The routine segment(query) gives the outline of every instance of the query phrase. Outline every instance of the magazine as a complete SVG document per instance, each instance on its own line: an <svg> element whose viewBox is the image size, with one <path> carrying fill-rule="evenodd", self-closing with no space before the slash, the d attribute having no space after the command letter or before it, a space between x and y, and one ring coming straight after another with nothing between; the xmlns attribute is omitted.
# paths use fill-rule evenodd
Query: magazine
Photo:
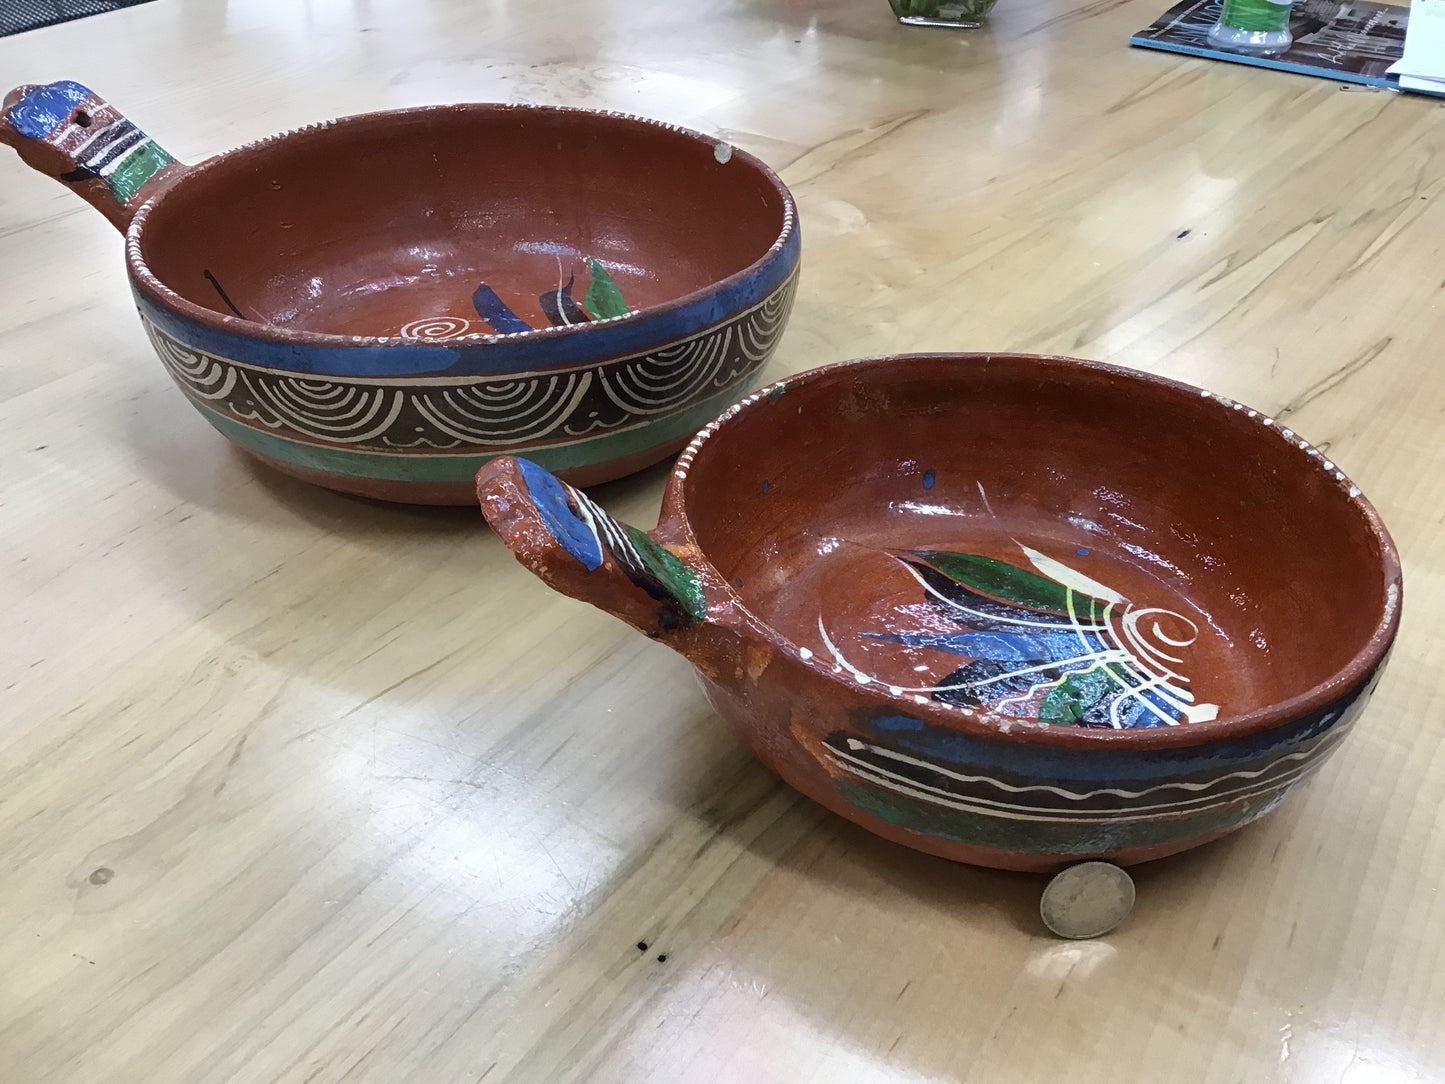
<svg viewBox="0 0 1445 1084"><path fill-rule="evenodd" d="M1410 8L1361 0L1297 0L1290 15L1290 28L1294 41L1286 51L1274 57L1258 57L1229 52L1211 45L1206 36L1220 14L1223 0L1182 0L1144 30L1130 37L1132 45L1316 76L1400 91L1399 79L1385 70L1402 57ZM1411 92L1445 96L1438 92L1420 90Z"/></svg>

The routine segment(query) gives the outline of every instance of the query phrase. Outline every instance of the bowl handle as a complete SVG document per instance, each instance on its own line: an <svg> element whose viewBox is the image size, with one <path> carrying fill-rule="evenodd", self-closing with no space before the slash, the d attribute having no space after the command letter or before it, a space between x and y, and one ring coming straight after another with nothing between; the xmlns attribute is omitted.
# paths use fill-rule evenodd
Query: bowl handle
<svg viewBox="0 0 1445 1084"><path fill-rule="evenodd" d="M489 523L520 562L555 590L614 614L653 639L667 640L686 655L687 632L707 622L707 607L703 584L693 567L650 534L615 519L584 494L528 460L503 455L488 462L477 475L478 499Z"/></svg>
<svg viewBox="0 0 1445 1084"><path fill-rule="evenodd" d="M66 184L124 232L137 211L162 185L187 169L103 99L78 82L66 80L43 85L23 85L9 92L0 105L0 141L14 146L27 165Z"/></svg>

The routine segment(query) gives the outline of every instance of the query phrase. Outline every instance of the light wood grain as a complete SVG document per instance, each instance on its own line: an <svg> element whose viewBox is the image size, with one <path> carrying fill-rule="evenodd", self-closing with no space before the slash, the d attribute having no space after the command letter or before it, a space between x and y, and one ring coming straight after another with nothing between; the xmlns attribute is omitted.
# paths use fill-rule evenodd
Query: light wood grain
<svg viewBox="0 0 1445 1084"><path fill-rule="evenodd" d="M1404 552L1408 601L1391 669L1344 751L1279 812L1231 840L1138 870L1139 907L1101 942L1059 943L1037 921L1039 879L952 866L878 841L795 796L745 755L705 704L685 663L601 614L549 593L509 558L475 511L384 507L315 490L249 464L188 409L151 354L126 293L119 239L99 215L7 154L0 158L0 879L0 1079L9 1081L1278 1081L1359 1083L1445 1080L1445 708L1439 686L1445 663L1445 383L1438 374L1445 293L1445 130L1439 103L1127 48L1166 0L1001 0L991 29L969 34L899 28L881 0L633 0L629 3L159 0L138 8L0 40L0 68L9 84L72 77L94 86L185 160L331 115L451 100L531 100L624 109L722 134L777 166L799 199L806 249L796 310L769 377L853 356L911 350L1008 348L1101 358L1189 380L1282 417L1346 468L1378 506ZM613 513L652 523L664 469L597 490Z"/></svg>

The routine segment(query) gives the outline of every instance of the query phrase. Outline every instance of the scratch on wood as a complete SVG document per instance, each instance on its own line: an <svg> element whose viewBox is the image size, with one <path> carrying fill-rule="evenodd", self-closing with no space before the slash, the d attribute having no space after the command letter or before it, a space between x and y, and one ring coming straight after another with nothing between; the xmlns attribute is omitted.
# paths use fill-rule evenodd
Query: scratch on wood
<svg viewBox="0 0 1445 1084"><path fill-rule="evenodd" d="M1393 336L1385 336L1367 349L1360 355L1346 364L1330 372L1277 412L1277 417L1285 417L1296 412L1317 398L1348 380L1361 371L1382 354L1393 343Z"/></svg>
<svg viewBox="0 0 1445 1084"><path fill-rule="evenodd" d="M878 142L928 113L926 109L919 109L881 122L873 127L852 130L810 149L779 172L788 185L796 187L811 181L831 171L862 149Z"/></svg>

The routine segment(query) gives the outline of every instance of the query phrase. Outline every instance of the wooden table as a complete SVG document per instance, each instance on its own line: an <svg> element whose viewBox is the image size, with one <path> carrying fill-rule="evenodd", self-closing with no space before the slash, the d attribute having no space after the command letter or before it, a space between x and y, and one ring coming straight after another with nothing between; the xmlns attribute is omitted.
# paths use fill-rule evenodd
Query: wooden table
<svg viewBox="0 0 1445 1084"><path fill-rule="evenodd" d="M131 309L117 236L100 216L5 152L0 159L0 629L0 1079L7 1081L387 1081L1424 1081L1445 1078L1445 752L1439 676L1445 665L1445 383L1438 374L1445 293L1445 129L1437 102L1127 48L1165 0L1002 0L989 30L969 33L900 28L881 0L633 0L626 4L452 0L161 0L137 8L0 40L6 84L74 77L93 85L184 159L332 115L451 100L533 100L629 110L723 135L778 167L802 208L806 267L793 319L767 377L853 356L922 349L1017 349L1106 359L1196 382L1285 419L1350 472L1391 526L1405 559L1408 606L1390 672L1343 752L1278 813L1230 840L1137 870L1141 902L1125 925L1102 941L1070 943L1048 937L1035 912L1042 879L953 866L879 841L797 797L742 752L704 701L685 663L604 615L548 592L509 557L475 511L391 507L335 496L251 465L189 410L154 358ZM596 491L614 513L652 523L665 468Z"/></svg>

